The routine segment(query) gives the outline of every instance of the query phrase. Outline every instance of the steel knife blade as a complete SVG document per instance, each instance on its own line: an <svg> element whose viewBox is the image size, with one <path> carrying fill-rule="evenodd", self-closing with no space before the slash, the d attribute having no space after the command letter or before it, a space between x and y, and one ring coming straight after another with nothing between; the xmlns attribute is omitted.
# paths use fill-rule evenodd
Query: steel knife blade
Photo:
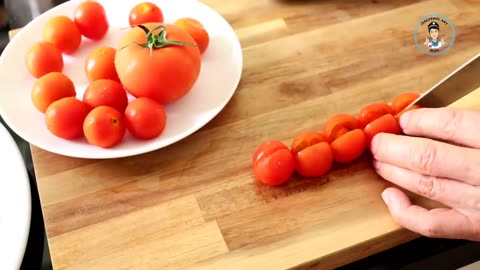
<svg viewBox="0 0 480 270"><path fill-rule="evenodd" d="M415 104L425 107L436 108L447 106L475 90L480 87L480 53L479 53L440 81L424 93L407 107L409 107Z"/></svg>

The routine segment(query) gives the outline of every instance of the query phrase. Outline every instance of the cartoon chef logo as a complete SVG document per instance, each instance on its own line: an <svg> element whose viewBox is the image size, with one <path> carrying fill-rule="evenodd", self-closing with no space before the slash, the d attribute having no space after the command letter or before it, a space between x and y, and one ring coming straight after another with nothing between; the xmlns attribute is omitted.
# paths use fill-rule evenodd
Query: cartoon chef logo
<svg viewBox="0 0 480 270"><path fill-rule="evenodd" d="M440 55L446 53L453 45L455 38L455 30L452 23L445 17L437 14L434 14L423 17L417 24L414 33L414 37L417 47L423 52L429 55Z"/></svg>

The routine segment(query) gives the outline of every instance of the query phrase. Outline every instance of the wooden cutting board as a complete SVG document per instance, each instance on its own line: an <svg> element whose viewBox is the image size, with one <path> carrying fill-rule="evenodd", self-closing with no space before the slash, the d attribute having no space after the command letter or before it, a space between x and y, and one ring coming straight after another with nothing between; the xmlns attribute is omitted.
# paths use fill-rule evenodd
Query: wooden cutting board
<svg viewBox="0 0 480 270"><path fill-rule="evenodd" d="M319 130L326 119L336 113L356 113L367 103L389 100L405 91L424 91L480 51L480 2L471 0L437 1L391 0L362 1L252 0L238 1L204 0L207 4L223 15L234 28L242 44L244 59L243 77L236 93L224 110L210 123L199 131L178 143L154 152L134 157L103 161L78 159L60 156L32 147L32 154L54 269L271 269L302 268L331 269L418 237L394 224L379 194L389 185L376 175L367 156L347 166L338 166L324 178L304 180L296 178L287 186L275 189L254 182L250 161L254 150L264 140L277 139L289 144L294 136L303 131ZM438 13L450 18L457 32L455 45L443 56L429 56L422 53L413 43L413 30L419 18L432 13ZM459 107L480 108L480 92L476 91L455 104ZM422 205L432 205L427 201L411 197Z"/></svg>

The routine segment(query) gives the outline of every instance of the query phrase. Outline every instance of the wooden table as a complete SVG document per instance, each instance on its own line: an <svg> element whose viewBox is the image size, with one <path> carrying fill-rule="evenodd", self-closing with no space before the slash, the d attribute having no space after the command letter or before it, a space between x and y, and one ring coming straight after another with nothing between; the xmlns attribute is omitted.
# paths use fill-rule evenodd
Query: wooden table
<svg viewBox="0 0 480 270"><path fill-rule="evenodd" d="M199 131L178 143L154 152L134 157L111 160L88 160L63 157L32 147L32 153L51 254L55 269L236 269L334 268L418 237L394 224L379 195L388 184L374 173L367 157L347 166L337 168L325 178L306 180L295 179L287 187L273 188L254 183L250 162L255 146L268 139L278 139L290 144L292 137L303 131L319 129L328 117L338 112L355 113L368 102L388 101L403 91L424 91L480 51L480 3L472 0L437 1L391 0L362 1L252 0L236 1L204 0L232 24L242 44L244 56L243 77L235 96L222 112L210 123ZM434 57L423 54L413 43L413 30L420 17L431 13L438 13L448 17L454 23L457 33L455 44L447 54ZM476 91L454 104L459 107L480 108L480 91ZM414 197L421 205L430 205L427 201Z"/></svg>

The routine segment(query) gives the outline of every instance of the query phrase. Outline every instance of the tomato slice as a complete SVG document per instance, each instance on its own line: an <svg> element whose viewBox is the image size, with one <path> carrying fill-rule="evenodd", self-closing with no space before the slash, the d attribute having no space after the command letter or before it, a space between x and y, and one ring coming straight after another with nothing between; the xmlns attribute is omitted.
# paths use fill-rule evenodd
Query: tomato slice
<svg viewBox="0 0 480 270"><path fill-rule="evenodd" d="M383 133L401 134L401 128L398 122L394 116L390 114L387 114L375 120L370 123L364 128L364 132L366 136L368 149L369 148L370 150L370 145L371 141L376 134Z"/></svg>
<svg viewBox="0 0 480 270"><path fill-rule="evenodd" d="M331 147L333 151L334 160L339 163L347 163L352 161L360 157L364 152L367 146L367 141L366 136L362 129L355 129L335 139L331 144Z"/></svg>
<svg viewBox="0 0 480 270"><path fill-rule="evenodd" d="M329 172L333 165L333 152L329 143L325 142L320 142L306 148L301 151L295 156L296 166L296 171L304 177L319 177L324 175Z"/></svg>
<svg viewBox="0 0 480 270"><path fill-rule="evenodd" d="M422 108L422 106L417 104L415 104L411 106L405 109L404 109L400 112L395 115L395 119L396 118L398 122L400 118L405 112L417 109Z"/></svg>
<svg viewBox="0 0 480 270"><path fill-rule="evenodd" d="M323 133L329 142L333 141L339 137L344 135L349 131L360 128L360 120L354 116L350 114L338 114L333 116L324 124L323 129Z"/></svg>
<svg viewBox="0 0 480 270"><path fill-rule="evenodd" d="M412 92L408 92L398 96L393 100L391 105L392 109L392 114L395 115L402 111L404 109L419 97L420 97L420 94Z"/></svg>
<svg viewBox="0 0 480 270"><path fill-rule="evenodd" d="M391 106L385 103L375 103L367 105L363 108L362 109L359 114L359 119L361 124L361 128L363 128L376 119L377 119L382 116L388 114L392 114L392 110Z"/></svg>
<svg viewBox="0 0 480 270"><path fill-rule="evenodd" d="M281 185L287 182L291 177L295 169L295 161L291 152L286 145L278 141L269 141L260 145L256 150L252 159L255 178L265 184L273 186Z"/></svg>
<svg viewBox="0 0 480 270"><path fill-rule="evenodd" d="M318 132L306 132L302 133L293 139L291 149L293 155L295 155L299 152L310 146L314 145L321 142L325 142L327 141L323 134L322 134Z"/></svg>

